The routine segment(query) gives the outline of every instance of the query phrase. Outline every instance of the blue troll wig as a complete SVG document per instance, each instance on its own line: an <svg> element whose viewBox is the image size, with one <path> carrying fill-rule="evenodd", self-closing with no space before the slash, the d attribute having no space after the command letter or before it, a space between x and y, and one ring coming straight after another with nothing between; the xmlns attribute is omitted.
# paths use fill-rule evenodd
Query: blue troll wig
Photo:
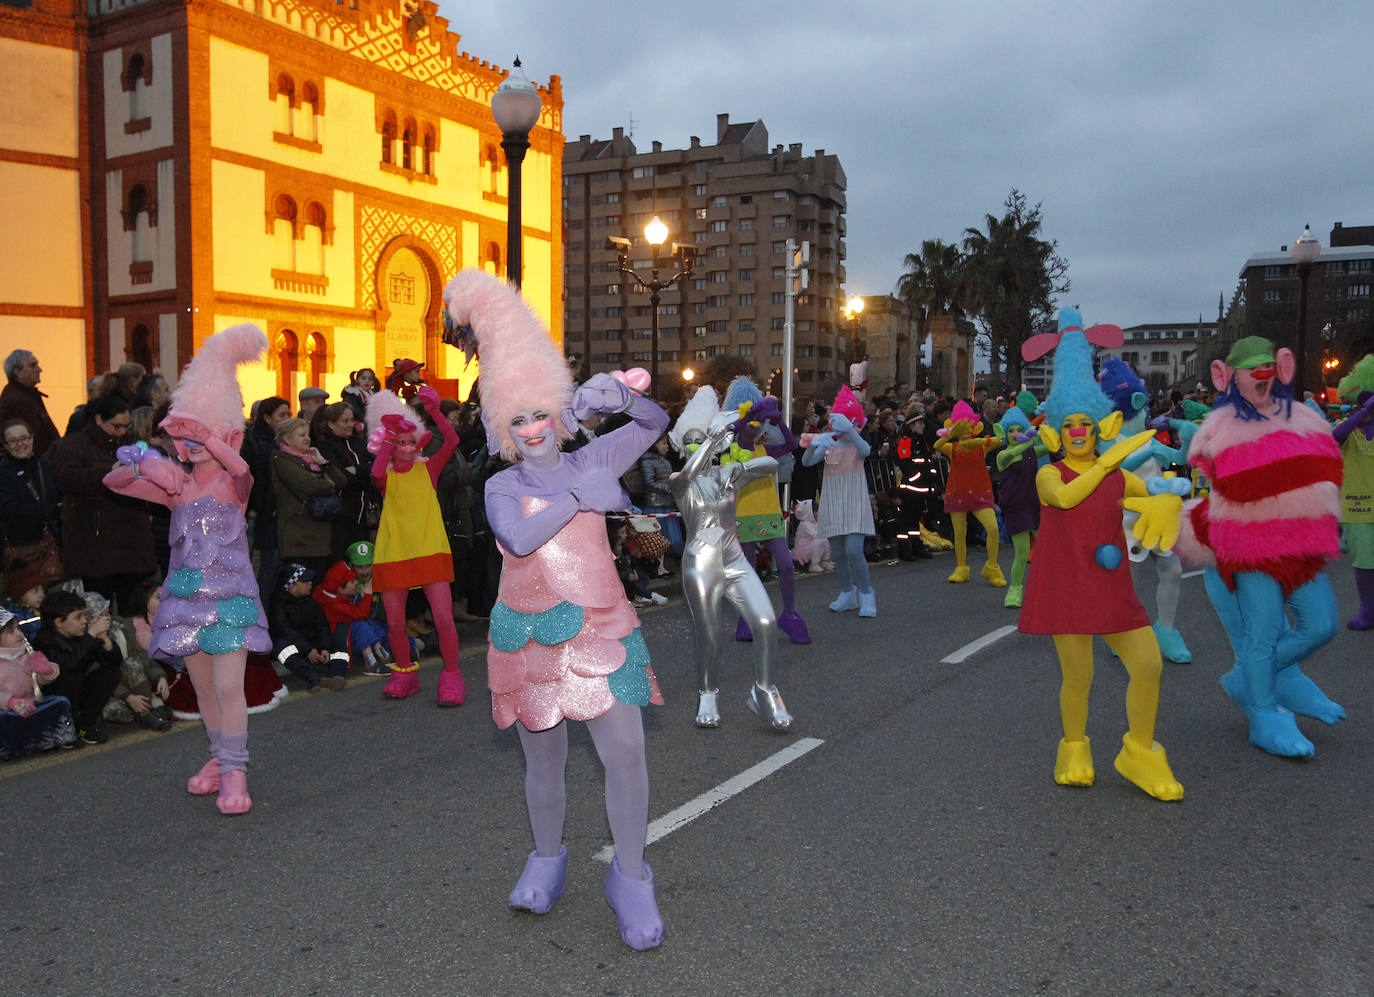
<svg viewBox="0 0 1374 997"><path fill-rule="evenodd" d="M1010 434L1014 430L1022 432L1030 431L1030 424L1026 414L1017 406L1011 406L997 423Z"/></svg>
<svg viewBox="0 0 1374 997"><path fill-rule="evenodd" d="M1130 422L1148 403L1148 394L1146 384L1126 361L1115 357L1109 357L1103 364L1099 378L1099 383L1102 390L1111 401L1116 411L1121 412L1126 421Z"/></svg>
<svg viewBox="0 0 1374 997"><path fill-rule="evenodd" d="M1081 330L1071 330L1063 334L1055 354L1053 382L1044 404L1047 422L1057 433L1068 416L1079 413L1086 414L1096 423L1106 418L1113 410L1112 402L1103 392L1093 375L1092 364L1092 347Z"/></svg>
<svg viewBox="0 0 1374 997"><path fill-rule="evenodd" d="M723 411L738 411L740 405L747 403L751 405L757 403L764 397L762 391L754 381L746 375L740 375L733 379L728 387L721 407Z"/></svg>

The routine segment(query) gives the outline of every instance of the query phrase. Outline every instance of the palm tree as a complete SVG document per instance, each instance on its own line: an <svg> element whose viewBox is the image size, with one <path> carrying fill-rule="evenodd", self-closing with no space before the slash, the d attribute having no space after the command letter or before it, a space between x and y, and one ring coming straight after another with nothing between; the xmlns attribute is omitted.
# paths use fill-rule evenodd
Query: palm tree
<svg viewBox="0 0 1374 997"><path fill-rule="evenodd" d="M990 214L985 216L986 233L974 227L965 230L963 241L970 309L980 317L990 343L990 367L993 381L1015 391L1021 384L1021 344L1032 334L1043 318L1053 312L1053 296L1068 292L1067 261L1056 254L1057 243L1040 239L1042 221L1039 203L1028 211L1025 196L1013 188L1004 203L1005 213L1000 219Z"/></svg>
<svg viewBox="0 0 1374 997"><path fill-rule="evenodd" d="M967 291L963 256L957 246L945 243L940 239L927 239L922 242L920 254L908 253L903 262L904 274L898 279L897 294L907 305L915 319L919 338L923 340L928 333L931 320L938 315L964 316Z"/></svg>

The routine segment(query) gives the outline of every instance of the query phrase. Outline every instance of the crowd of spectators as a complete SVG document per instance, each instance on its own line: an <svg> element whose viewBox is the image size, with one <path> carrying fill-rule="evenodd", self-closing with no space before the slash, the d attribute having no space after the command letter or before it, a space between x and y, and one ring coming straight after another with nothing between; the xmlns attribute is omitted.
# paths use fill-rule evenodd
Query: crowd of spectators
<svg viewBox="0 0 1374 997"><path fill-rule="evenodd" d="M89 382L87 400L70 413L61 435L45 404L38 357L18 349L3 360L6 383L0 395L0 527L5 585L6 639L37 654L27 667L35 697L18 697L19 713L0 702L0 725L33 726L31 704L62 696L67 710L48 710L43 745L101 743L106 722L164 730L172 723L165 699L181 662L149 660L146 650L158 589L168 564L168 509L116 495L102 484L122 445L142 445L175 459L175 448L158 427L171 401L167 378L131 362ZM317 385L305 387L294 401L274 395L252 403L241 452L254 477L246 519L259 587L274 638L276 670L311 689L343 689L350 674L385 674L390 652L370 586L370 546L382 505L371 479L366 400L381 384L375 371L355 371L338 401ZM864 400L870 453L865 468L877 531L864 551L869 560L924 558L950 534L942 506L946 468L933 445L956 400L898 385ZM445 398L440 411L458 434L459 448L437 483L437 495L453 558L452 611L458 623L484 620L495 598L501 556L485 524L483 485L504 464L489 452L480 417L480 387L467 402ZM641 606L664 600L652 584L677 572L685 539L666 479L682 463L663 437L622 480L632 504L625 515L608 515L608 529L627 596ZM795 403L792 429L803 443L826 428L828 399L801 398ZM796 459L779 478L793 501L818 498L822 477ZM419 650L435 628L427 600L408 603L406 632ZM980 386L969 400L988 427L998 422L1008 403ZM400 389L423 380L423 364L401 359L385 380ZM582 423L568 447L576 447L620 424L595 415ZM1189 399L1179 395L1159 407L1182 418ZM0 758L8 757L9 736L0 730ZM427 412L413 405L417 420L433 425Z"/></svg>

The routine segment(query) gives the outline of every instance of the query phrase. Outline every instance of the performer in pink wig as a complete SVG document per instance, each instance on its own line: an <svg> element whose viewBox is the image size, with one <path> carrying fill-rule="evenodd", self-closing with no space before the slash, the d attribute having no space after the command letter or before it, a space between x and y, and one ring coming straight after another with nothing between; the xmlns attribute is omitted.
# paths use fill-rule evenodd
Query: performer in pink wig
<svg viewBox="0 0 1374 997"><path fill-rule="evenodd" d="M621 938L636 950L657 947L664 935L649 865L642 860L647 837L648 785L641 706L662 701L634 610L626 599L608 544L604 513L625 508L629 500L618 479L667 428L669 418L659 407L607 374L595 374L574 392L568 365L545 330L514 289L479 270L459 273L445 289L445 339L471 356L480 348L483 417L491 449L514 463L486 483L486 515L504 557L497 603L490 616L488 666L494 720L502 730L516 724L526 762L526 799L535 846L509 899L511 907L547 914L564 892L568 853L562 842L566 801L567 719L585 721L606 771L606 809L616 850L603 890L617 917ZM559 441L570 438L572 425L594 413L628 413L631 422L573 452L560 452Z"/></svg>
<svg viewBox="0 0 1374 997"><path fill-rule="evenodd" d="M187 783L188 791L199 796L218 791L217 807L224 814L242 814L252 808L247 786L247 708L243 686L248 652L267 653L272 647L249 557L244 514L253 478L238 451L244 434L243 401L236 378L236 365L257 360L268 343L258 326L239 325L210 336L185 369L161 425L174 442L178 456L190 469L139 445L122 447L116 452L122 464L103 478L112 491L171 507L170 563L153 623L149 652L154 657L183 656L192 680L213 756Z"/></svg>
<svg viewBox="0 0 1374 997"><path fill-rule="evenodd" d="M429 459L421 453L432 434L415 423L413 411L389 390L376 391L367 399L368 424L375 427L366 446L376 457L372 470L373 483L384 496L373 561L373 589L382 599L393 657L392 677L382 690L384 696L400 699L419 693L418 664L412 662L406 628L406 599L411 588L421 588L431 609L443 664L438 683L438 706L461 706L465 699L465 684L459 665L459 641L453 616L450 585L454 578L451 552L435 489L439 476L457 448L459 438L446 417L440 412L438 393L424 384L414 392L443 435L443 446Z"/></svg>

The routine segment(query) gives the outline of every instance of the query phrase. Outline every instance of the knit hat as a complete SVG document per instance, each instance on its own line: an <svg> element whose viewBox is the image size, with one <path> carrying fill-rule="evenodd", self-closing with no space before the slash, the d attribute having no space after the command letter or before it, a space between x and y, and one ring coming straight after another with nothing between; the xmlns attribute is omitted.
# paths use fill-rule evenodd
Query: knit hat
<svg viewBox="0 0 1374 997"><path fill-rule="evenodd" d="M2 630L18 618L12 612L0 605L0 630Z"/></svg>
<svg viewBox="0 0 1374 997"><path fill-rule="evenodd" d="M303 581L309 582L314 580L315 574L311 568L297 563L288 563L282 567L282 588L285 592L295 583Z"/></svg>
<svg viewBox="0 0 1374 997"><path fill-rule="evenodd" d="M483 421L490 451L499 451L506 460L514 463L520 455L510 434L510 422L517 412L534 408L548 412L553 418L557 440L570 440L572 432L561 417L572 401L573 381L564 356L542 323L514 287L479 269L466 269L455 276L444 289L444 341L463 350L469 359L479 358Z"/></svg>
<svg viewBox="0 0 1374 997"><path fill-rule="evenodd" d="M41 587L54 580L45 575L39 562L14 561L6 572L6 592L14 602L18 602L24 594L35 587Z"/></svg>

